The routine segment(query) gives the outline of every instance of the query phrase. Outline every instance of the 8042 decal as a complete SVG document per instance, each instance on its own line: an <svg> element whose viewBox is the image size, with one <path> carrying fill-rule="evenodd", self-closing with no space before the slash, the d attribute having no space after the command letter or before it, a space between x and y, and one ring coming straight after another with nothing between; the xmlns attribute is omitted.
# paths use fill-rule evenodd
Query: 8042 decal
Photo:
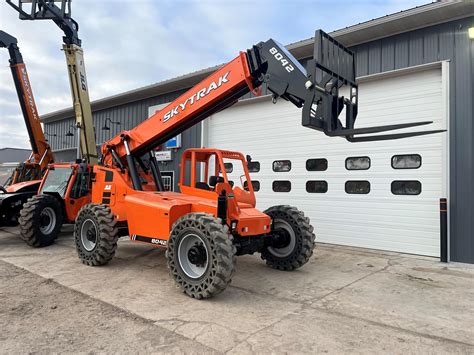
<svg viewBox="0 0 474 355"><path fill-rule="evenodd" d="M152 244L165 247L167 246L167 240L163 240L158 238L154 238L133 234L131 239L135 241L138 241Z"/></svg>

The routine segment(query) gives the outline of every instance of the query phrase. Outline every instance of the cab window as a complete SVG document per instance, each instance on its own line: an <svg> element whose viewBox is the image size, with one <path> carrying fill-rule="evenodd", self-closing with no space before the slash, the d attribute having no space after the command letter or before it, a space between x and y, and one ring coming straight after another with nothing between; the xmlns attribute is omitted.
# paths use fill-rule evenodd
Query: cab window
<svg viewBox="0 0 474 355"><path fill-rule="evenodd" d="M89 191L90 173L88 172L84 172L82 173L78 173L74 182L74 184L71 191L70 197L76 199L82 197L87 196Z"/></svg>
<svg viewBox="0 0 474 355"><path fill-rule="evenodd" d="M58 193L63 199L68 185L70 179L72 175L72 170L70 167L60 168L57 167L53 170L49 170L47 176L40 193Z"/></svg>

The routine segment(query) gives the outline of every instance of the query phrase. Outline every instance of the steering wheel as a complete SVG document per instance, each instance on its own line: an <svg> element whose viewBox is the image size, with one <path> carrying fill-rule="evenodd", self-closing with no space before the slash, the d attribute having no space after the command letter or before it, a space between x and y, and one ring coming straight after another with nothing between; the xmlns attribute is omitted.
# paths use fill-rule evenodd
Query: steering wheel
<svg viewBox="0 0 474 355"><path fill-rule="evenodd" d="M2 186L0 186L0 191L5 194L7 193L7 190Z"/></svg>

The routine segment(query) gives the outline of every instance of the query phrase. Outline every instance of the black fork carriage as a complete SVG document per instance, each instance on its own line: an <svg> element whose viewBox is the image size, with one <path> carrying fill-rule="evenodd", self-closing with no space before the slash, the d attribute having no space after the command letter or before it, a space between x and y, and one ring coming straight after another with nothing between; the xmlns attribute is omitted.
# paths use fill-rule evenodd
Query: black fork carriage
<svg viewBox="0 0 474 355"><path fill-rule="evenodd" d="M308 81L305 86L308 90L305 102L312 102L312 105L304 104L302 122L303 126L321 131L330 137L337 136L343 137L352 142L364 142L397 139L443 132L445 130L435 130L366 136L371 134L407 128L425 125L433 123L432 121L427 121L371 127L356 129L354 126L358 112L358 87L355 77L355 55L343 45L319 29L315 35L314 54L313 59L308 62ZM339 90L346 85L349 89L349 97L347 98L339 95ZM338 118L344 107L346 115L345 126Z"/></svg>

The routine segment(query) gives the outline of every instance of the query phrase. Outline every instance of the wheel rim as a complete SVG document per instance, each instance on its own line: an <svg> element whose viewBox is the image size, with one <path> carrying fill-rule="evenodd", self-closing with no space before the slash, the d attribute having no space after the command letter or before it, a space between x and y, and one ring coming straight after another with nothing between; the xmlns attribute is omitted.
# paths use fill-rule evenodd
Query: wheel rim
<svg viewBox="0 0 474 355"><path fill-rule="evenodd" d="M289 256L293 251L295 247L296 243L296 237L295 233L293 229L289 223L283 220L275 219L273 222L274 230L278 230L282 231L288 235L289 241L287 245L279 248L275 247L268 247L268 251L272 254L277 257L282 258Z"/></svg>
<svg viewBox="0 0 474 355"><path fill-rule="evenodd" d="M40 228L39 226L41 233L42 233L46 235L51 233L54 229L56 224L56 214L54 210L50 207L46 207L41 211L40 216Z"/></svg>
<svg viewBox="0 0 474 355"><path fill-rule="evenodd" d="M83 222L81 229L80 235L81 237L81 242L85 250L89 252L93 250L96 247L98 234L97 228L95 224L91 219L88 219Z"/></svg>
<svg viewBox="0 0 474 355"><path fill-rule="evenodd" d="M178 249L178 262L183 272L189 277L193 279L197 279L203 276L207 269L209 258L208 250L204 241L201 237L195 234L186 234L181 240Z"/></svg>

